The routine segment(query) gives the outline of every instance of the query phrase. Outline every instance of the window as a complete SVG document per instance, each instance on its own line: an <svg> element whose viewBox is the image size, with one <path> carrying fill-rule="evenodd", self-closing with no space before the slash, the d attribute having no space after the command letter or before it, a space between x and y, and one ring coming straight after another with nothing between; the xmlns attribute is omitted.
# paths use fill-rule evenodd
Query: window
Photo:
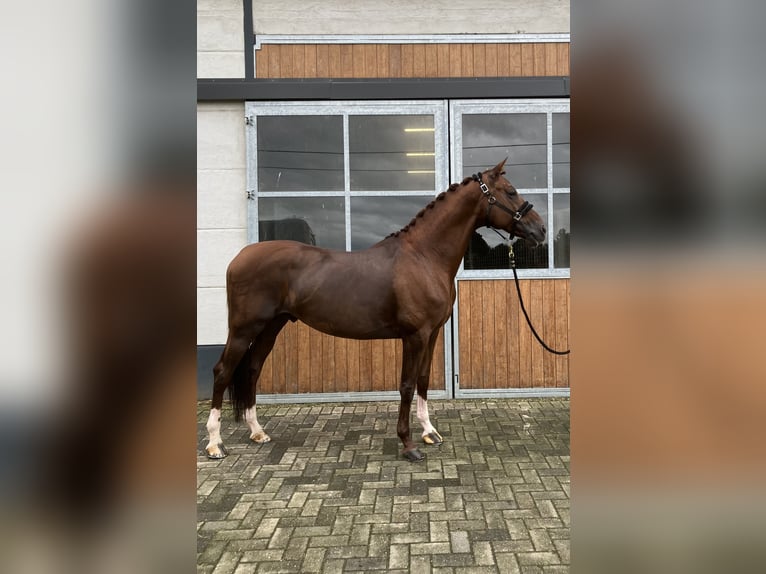
<svg viewBox="0 0 766 574"><path fill-rule="evenodd" d="M451 130L453 161L453 182L493 166L506 157L506 176L523 197L531 203L546 223L548 234L545 244L534 246L518 239L513 242L516 263L522 277L568 277L570 224L569 101L471 101L451 102ZM506 277L510 275L510 265L506 243L490 228L481 228L473 235L460 272L462 278Z"/></svg>
<svg viewBox="0 0 766 574"><path fill-rule="evenodd" d="M248 232L250 241L290 239L335 249L356 250L367 248L407 224L417 212L437 194L447 188L447 118L445 102L397 102L368 103L351 102L285 103L246 103L246 115L251 119L247 134L248 152L248 189L254 192L249 203Z"/></svg>
<svg viewBox="0 0 766 574"><path fill-rule="evenodd" d="M248 159L248 236L250 242L277 239L291 239L334 249L359 250L370 246L403 227L434 196L465 177L493 166L507 156L506 176L547 223L547 242L536 247L519 240L513 242L517 265L523 277L569 277L570 256L570 183L569 102L565 100L463 100L459 101L323 102L250 102L246 103ZM488 227L475 232L460 270L460 278L511 277L506 243ZM453 171L448 172L448 157Z"/></svg>

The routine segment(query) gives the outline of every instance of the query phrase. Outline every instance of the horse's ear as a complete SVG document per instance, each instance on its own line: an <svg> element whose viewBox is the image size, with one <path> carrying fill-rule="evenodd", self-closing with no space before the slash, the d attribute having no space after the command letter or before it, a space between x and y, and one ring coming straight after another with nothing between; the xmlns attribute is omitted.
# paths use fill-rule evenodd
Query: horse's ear
<svg viewBox="0 0 766 574"><path fill-rule="evenodd" d="M490 173L490 177L491 179L495 179L500 176L503 172L504 165L508 158L507 157L503 160L492 169Z"/></svg>

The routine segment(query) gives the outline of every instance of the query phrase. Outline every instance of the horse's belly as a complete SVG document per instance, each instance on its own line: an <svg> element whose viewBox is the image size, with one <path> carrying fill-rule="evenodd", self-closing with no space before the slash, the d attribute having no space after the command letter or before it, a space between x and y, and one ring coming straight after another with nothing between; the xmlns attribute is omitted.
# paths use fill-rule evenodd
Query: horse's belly
<svg viewBox="0 0 766 574"><path fill-rule="evenodd" d="M363 327L352 325L339 325L335 323L322 324L324 323L313 324L307 322L308 325L317 330L330 335L343 338L356 339L387 339L398 338L401 336L398 330L392 327Z"/></svg>
<svg viewBox="0 0 766 574"><path fill-rule="evenodd" d="M380 309L374 309L378 312L369 312L373 309L363 309L329 304L324 306L314 305L310 308L303 306L294 310L293 314L302 321L311 327L322 332L339 337L357 339L372 339L399 338L400 334L397 325Z"/></svg>

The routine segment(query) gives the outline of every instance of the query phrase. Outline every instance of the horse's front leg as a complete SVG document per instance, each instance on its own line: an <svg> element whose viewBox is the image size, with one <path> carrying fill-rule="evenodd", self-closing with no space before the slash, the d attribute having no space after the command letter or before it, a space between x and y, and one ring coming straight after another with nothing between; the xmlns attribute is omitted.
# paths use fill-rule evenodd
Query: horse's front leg
<svg viewBox="0 0 766 574"><path fill-rule="evenodd" d="M422 438L425 443L431 445L437 445L442 443L443 439L433 426L430 421L427 403L427 397L433 353L438 336L439 328L432 333L430 338L427 353L424 359L420 374L417 383L417 417L422 427Z"/></svg>
<svg viewBox="0 0 766 574"><path fill-rule="evenodd" d="M397 433L404 446L402 453L403 457L412 462L421 462L425 457L415 446L410 435L410 410L415 388L420 375L423 361L427 352L428 344L428 338L420 334L416 334L403 339L403 349L402 372L400 391L401 399L397 429Z"/></svg>
<svg viewBox="0 0 766 574"><path fill-rule="evenodd" d="M426 395L425 390L421 395L420 387L418 387L417 408L417 415L422 427L422 438L425 443L431 445L438 445L443 442L443 438L433 426L429 418Z"/></svg>

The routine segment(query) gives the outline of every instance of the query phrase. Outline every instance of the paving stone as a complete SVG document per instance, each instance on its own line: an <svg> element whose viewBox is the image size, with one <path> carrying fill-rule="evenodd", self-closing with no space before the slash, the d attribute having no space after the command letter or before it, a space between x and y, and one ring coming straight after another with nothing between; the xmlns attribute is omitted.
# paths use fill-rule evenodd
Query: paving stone
<svg viewBox="0 0 766 574"><path fill-rule="evenodd" d="M562 563L566 564L570 564L570 539L564 540L555 540L554 543L556 549L561 559Z"/></svg>
<svg viewBox="0 0 766 574"><path fill-rule="evenodd" d="M320 572L323 565L323 560L326 552L326 548L309 548L306 552L301 568L303 572Z"/></svg>
<svg viewBox="0 0 766 574"><path fill-rule="evenodd" d="M474 556L470 553L452 553L448 554L439 554L431 556L431 564L435 567L451 567L460 568L474 565Z"/></svg>
<svg viewBox="0 0 766 574"><path fill-rule="evenodd" d="M339 535L335 536L319 536L310 538L309 543L309 547L329 547L340 546L348 544L349 537L345 535Z"/></svg>
<svg viewBox="0 0 766 574"><path fill-rule="evenodd" d="M474 559L477 565L490 565L494 564L494 558L490 542L485 541L474 542L472 546Z"/></svg>
<svg viewBox="0 0 766 574"><path fill-rule="evenodd" d="M236 568L240 558L240 554L226 550L221 556L212 570L211 569L212 574L232 574Z"/></svg>
<svg viewBox="0 0 766 574"><path fill-rule="evenodd" d="M457 572L566 573L570 559L569 536L569 402L565 399L480 399L430 402L432 419L446 440L440 447L421 447L427 456L425 464L413 465L400 458L396 429L398 402L259 406L259 419L274 440L261 446L249 442L246 428L233 422L229 408L224 408L222 436L231 454L225 459L210 462L202 452L207 441L205 427L209 403L199 403L198 514L198 574L246 574L266 572Z"/></svg>
<svg viewBox="0 0 766 574"><path fill-rule="evenodd" d="M379 557L383 556L387 557L390 544L390 536L385 534L374 534L369 537L368 552L369 557Z"/></svg>
<svg viewBox="0 0 766 574"><path fill-rule="evenodd" d="M367 558L353 558L346 560L345 571L361 571L363 572L379 570L387 570L387 559L383 557L369 557Z"/></svg>
<svg viewBox="0 0 766 574"><path fill-rule="evenodd" d="M243 539L241 540L230 540L227 545L227 550L241 554L245 551L250 550L262 550L267 548L268 543L268 539Z"/></svg>
<svg viewBox="0 0 766 574"><path fill-rule="evenodd" d="M451 551L449 542L429 542L427 543L418 543L412 544L410 551L412 555L427 554L443 554Z"/></svg>
<svg viewBox="0 0 766 574"><path fill-rule="evenodd" d="M517 561L514 553L511 552L507 553L495 553L495 562L499 572L505 574L518 574L521 572L520 567Z"/></svg>
<svg viewBox="0 0 766 574"><path fill-rule="evenodd" d="M389 569L394 569L407 568L409 564L409 550L410 546L407 544L394 544L390 546L389 557Z"/></svg>
<svg viewBox="0 0 766 574"><path fill-rule="evenodd" d="M430 574L432 570L431 563L431 557L426 555L421 555L419 556L411 556L409 571L413 574Z"/></svg>
<svg viewBox="0 0 766 574"><path fill-rule="evenodd" d="M278 561L282 559L284 553L284 549L265 549L263 550L251 550L243 552L241 559L242 562L255 562L274 561Z"/></svg>
<svg viewBox="0 0 766 574"><path fill-rule="evenodd" d="M249 529L225 529L214 532L213 539L217 540L250 539L253 535L253 529Z"/></svg>
<svg viewBox="0 0 766 574"><path fill-rule="evenodd" d="M561 561L557 553L553 552L521 552L517 554L518 562L522 565L552 565L561 564Z"/></svg>

